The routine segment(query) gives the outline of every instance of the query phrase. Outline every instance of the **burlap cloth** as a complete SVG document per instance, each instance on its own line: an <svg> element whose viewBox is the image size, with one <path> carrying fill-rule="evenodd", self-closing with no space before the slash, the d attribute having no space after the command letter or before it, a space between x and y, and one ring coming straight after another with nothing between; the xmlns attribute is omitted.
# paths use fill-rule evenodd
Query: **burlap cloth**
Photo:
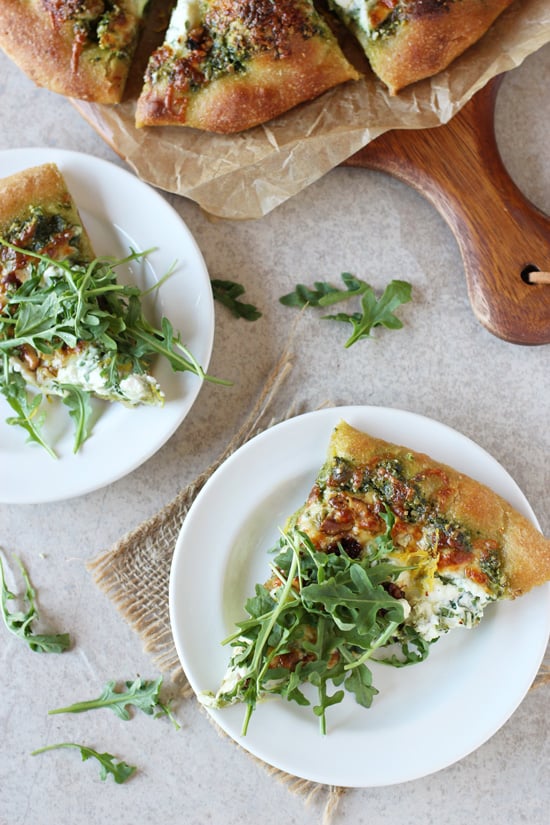
<svg viewBox="0 0 550 825"><path fill-rule="evenodd" d="M172 637L169 614L169 581L173 553L182 523L196 496L217 467L236 450L256 434L277 422L303 411L293 406L276 415L272 413L278 390L292 368L292 356L286 351L270 373L254 406L241 427L216 461L176 495L174 499L155 515L124 536L109 549L91 560L88 567L96 584L112 601L127 622L141 638L145 651L150 654L154 663L180 697L189 699L194 695L180 664ZM307 801L322 793L326 796L323 818L325 825L331 820L344 789L334 786L325 786L298 778L261 763L273 775L293 792L302 794ZM548 653L530 689L550 682L550 663Z"/></svg>

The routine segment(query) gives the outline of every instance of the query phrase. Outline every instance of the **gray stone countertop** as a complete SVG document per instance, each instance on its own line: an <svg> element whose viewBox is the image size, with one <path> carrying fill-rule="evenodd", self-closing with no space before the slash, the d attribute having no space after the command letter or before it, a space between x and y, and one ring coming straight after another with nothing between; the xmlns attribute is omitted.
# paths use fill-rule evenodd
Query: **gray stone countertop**
<svg viewBox="0 0 550 825"><path fill-rule="evenodd" d="M92 580L85 563L160 509L218 456L253 404L292 327L295 316L277 300L299 281L337 280L341 272L349 271L380 288L395 276L412 282L415 299L402 310L403 330L378 330L372 340L344 350L345 330L309 314L298 327L295 365L281 392L281 401L312 409L325 402L400 408L436 419L473 439L508 470L530 502L545 533L550 534L550 351L548 346L520 347L495 338L478 323L470 308L459 247L443 219L417 192L385 174L339 167L259 221L230 222L208 219L195 204L177 196L164 195L188 225L202 251L211 277L237 280L246 287L245 299L262 309L262 318L254 323L237 320L218 304L211 372L232 379L232 389L205 385L185 422L153 457L122 479L87 495L48 504L0 504L0 547L25 561L38 591L44 618L73 634L78 643L61 657L36 655L2 631L0 641L2 676L0 686L0 822L4 825L72 825L113 822L122 825L173 822L189 825L261 823L322 823L326 795L320 793L307 800L275 780L263 767L216 732L193 699L175 703L182 730L140 715L124 724L106 710L70 718L47 716L50 708L98 694L105 681L158 676L138 637ZM506 723L487 741L459 762L421 779L384 787L347 790L333 814L333 822L462 825L465 821L490 825L546 825L550 808L549 685L530 691ZM547 46L505 77L497 102L496 133L504 162L520 189L544 212L550 215L550 143L548 139L550 50ZM32 146L76 150L125 166L66 100L36 87L0 53L0 151ZM64 750L33 758L29 752L42 745L70 738L118 755L141 769L125 786L101 780L95 766ZM509 674L513 680L516 645L529 645L529 638L509 638ZM472 726L492 697L480 693L478 706L470 708ZM402 741L413 763L416 742Z"/></svg>

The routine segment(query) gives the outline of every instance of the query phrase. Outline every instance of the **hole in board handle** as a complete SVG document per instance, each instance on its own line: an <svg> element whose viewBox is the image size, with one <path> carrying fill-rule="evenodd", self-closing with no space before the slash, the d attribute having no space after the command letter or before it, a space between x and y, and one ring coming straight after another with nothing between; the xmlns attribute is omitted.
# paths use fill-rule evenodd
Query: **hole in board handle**
<svg viewBox="0 0 550 825"><path fill-rule="evenodd" d="M531 285L550 284L550 272L543 272L536 266L531 264L524 267L521 272L521 278L526 284Z"/></svg>

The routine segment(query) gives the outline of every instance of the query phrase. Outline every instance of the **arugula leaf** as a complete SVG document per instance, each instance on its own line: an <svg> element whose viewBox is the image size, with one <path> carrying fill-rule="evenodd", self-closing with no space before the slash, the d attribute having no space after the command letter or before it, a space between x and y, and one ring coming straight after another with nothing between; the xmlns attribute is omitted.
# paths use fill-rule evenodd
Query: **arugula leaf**
<svg viewBox="0 0 550 825"><path fill-rule="evenodd" d="M302 284L298 284L292 292L280 298L280 303L287 306L302 308L306 306L328 306L348 299L354 296L363 294L368 287L366 283L349 273L345 272L341 274L341 278L346 288L342 290L324 281L315 281L313 290Z"/></svg>
<svg viewBox="0 0 550 825"><path fill-rule="evenodd" d="M87 746L71 742L64 742L43 747L32 751L31 755L36 755L57 749L70 748L74 748L79 750L83 761L93 758L99 762L100 766L100 776L102 780L105 780L109 774L113 776L114 781L118 784L122 784L135 773L136 767L132 766L108 753L100 753L93 749Z"/></svg>
<svg viewBox="0 0 550 825"><path fill-rule="evenodd" d="M407 625L402 629L400 642L399 646L400 650L400 656L396 653L390 656L380 657L376 657L377 662L399 668L419 663L425 660L429 654L430 648L433 643L425 640L414 627Z"/></svg>
<svg viewBox="0 0 550 825"><path fill-rule="evenodd" d="M262 314L255 306L238 300L245 293L245 288L241 285L231 280L215 279L211 279L214 299L226 306L235 317L244 319L250 321L254 321L260 318Z"/></svg>
<svg viewBox="0 0 550 825"><path fill-rule="evenodd" d="M44 448L55 459L56 454L43 438L41 432L45 414L41 409L42 395L38 394L32 395L27 392L25 381L19 373L13 372L6 380L5 373L0 375L0 391L16 414L5 419L7 424L23 428L28 434L28 441L34 441Z"/></svg>
<svg viewBox="0 0 550 825"><path fill-rule="evenodd" d="M311 704L302 687L307 683L316 688L318 699L312 710L319 719L321 733L326 733L326 712L329 707L342 701L346 691L352 693L359 704L368 708L377 692L367 663L381 648L400 639L405 615L403 603L388 592L387 584L396 579L405 568L390 560L395 549L391 537L393 514L387 512L381 515L386 524L386 531L367 548L360 558L351 558L340 545L335 553L317 551L309 538L294 527L283 533L272 568L273 576L270 585L256 585L255 595L246 602L247 618L237 623L237 630L222 642L233 646L227 677L216 695L204 694L203 702L219 707L239 701L246 705L242 734L246 734L251 716L260 698L273 693L302 705ZM331 692L330 683L339 689Z"/></svg>
<svg viewBox="0 0 550 825"><path fill-rule="evenodd" d="M346 349L362 338L369 338L374 327L382 325L390 329L400 329L403 325L399 318L393 312L398 306L411 300L411 285L405 281L393 280L386 287L381 297L377 299L373 289L369 286L364 292L361 299L362 312L351 314L341 313L323 316L323 318L352 324L353 332L345 344Z"/></svg>
<svg viewBox="0 0 550 825"><path fill-rule="evenodd" d="M1 610L4 622L8 630L16 636L27 643L28 647L35 652L48 652L61 653L70 647L70 634L35 634L32 627L33 622L39 618L36 602L36 594L26 569L20 559L16 559L25 583L25 594L15 594L8 589L5 578L3 565L0 557ZM22 600L28 604L26 612L20 611L9 612L8 602L18 599Z"/></svg>
<svg viewBox="0 0 550 825"><path fill-rule="evenodd" d="M91 397L91 393L87 392L76 386L67 384L59 385L64 392L62 398L63 404L68 408L70 417L72 418L75 424L75 430L73 452L76 453L82 444L89 436L91 429L91 418L92 414Z"/></svg>
<svg viewBox="0 0 550 825"><path fill-rule="evenodd" d="M366 570L359 564L351 564L345 576L341 573L327 579L321 584L310 584L301 589L301 598L307 604L320 603L340 630L354 630L368 641L374 634L376 639L379 634L377 622L379 611L384 611L384 622L389 613L398 626L404 619L403 608L381 585L373 585Z"/></svg>
<svg viewBox="0 0 550 825"><path fill-rule="evenodd" d="M331 320L350 323L354 330L344 345L347 349L358 340L371 337L372 330L377 326L382 325L390 329L401 329L403 325L394 313L398 306L411 300L412 286L406 281L392 280L386 287L381 297L378 300L372 287L363 280L348 273L342 273L341 277L346 289L340 289L325 281L315 281L313 290L301 283L290 293L281 297L280 302L287 306L302 308L307 306L318 307L326 307L356 297L361 297L361 311L350 314L342 312L335 314L321 316L323 320Z"/></svg>
<svg viewBox="0 0 550 825"><path fill-rule="evenodd" d="M125 682L126 690L117 692L114 681L107 682L101 694L98 698L79 702L49 711L50 715L66 713L78 713L101 708L109 708L121 719L127 722L131 717L127 706L134 707L151 716L168 715L175 727L180 728L168 706L160 701L159 694L164 678L160 677L153 681L149 681L138 678L132 682Z"/></svg>

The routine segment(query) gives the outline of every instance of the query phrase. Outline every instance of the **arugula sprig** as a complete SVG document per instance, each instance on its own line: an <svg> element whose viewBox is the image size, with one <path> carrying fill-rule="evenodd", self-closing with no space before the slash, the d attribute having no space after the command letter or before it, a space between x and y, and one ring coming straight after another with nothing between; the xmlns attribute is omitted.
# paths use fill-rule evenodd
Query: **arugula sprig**
<svg viewBox="0 0 550 825"><path fill-rule="evenodd" d="M140 678L125 682L126 690L117 690L115 680L106 683L100 696L94 699L77 702L65 707L49 710L50 715L70 713L80 713L96 709L107 708L111 709L119 719L126 721L131 718L128 708L130 706L138 709L150 716L167 716L177 730L180 727L173 714L168 704L161 702L160 693L164 678L160 677L155 680L144 680Z"/></svg>
<svg viewBox="0 0 550 825"><path fill-rule="evenodd" d="M315 281L312 288L299 283L292 292L283 296L279 299L282 304L291 307L302 308L308 305L314 307L322 307L332 305L347 300L352 297L362 295L368 287L368 284L350 273L345 272L340 275L346 289L342 289L324 281Z"/></svg>
<svg viewBox="0 0 550 825"><path fill-rule="evenodd" d="M55 452L43 438L41 433L45 418L45 413L42 407L43 396L40 392L33 396L27 392L25 379L18 373L10 370L8 356L3 354L3 373L0 379L0 391L4 396L12 409L17 415L6 418L6 424L19 426L28 432L28 441L36 442L48 452L52 458L56 457ZM80 426L85 427L84 420Z"/></svg>
<svg viewBox="0 0 550 825"><path fill-rule="evenodd" d="M3 564L0 557L1 612L6 628L17 637L26 643L32 652L60 653L68 649L71 643L69 634L39 634L34 632L33 624L39 617L36 600L36 593L30 580L28 572L20 559L15 558L24 581L25 589L24 594L16 594L9 590L6 582ZM10 611L9 602L21 600L26 605L26 610L20 610Z"/></svg>
<svg viewBox="0 0 550 825"><path fill-rule="evenodd" d="M361 339L372 337L374 327L381 326L391 329L401 329L404 323L395 315L395 310L402 304L411 301L412 287L408 282L400 280L392 280L385 288L381 296L377 298L375 291L369 284L349 273L342 273L341 278L345 288L341 289L325 281L316 281L312 289L300 283L291 293L280 297L280 302L287 306L302 308L307 306L316 307L327 307L355 297L360 297L360 311L352 313L339 312L335 314L323 315L322 319L352 324L353 331L344 346L348 348Z"/></svg>
<svg viewBox="0 0 550 825"><path fill-rule="evenodd" d="M318 699L312 710L319 717L321 733L326 733L326 708L342 701L347 690L361 706L370 707L377 692L368 663L380 649L396 640L405 618L404 604L385 589L405 568L387 559L394 547L391 540L392 516L386 512L386 530L379 540L373 541L361 558L352 559L340 545L337 552L318 552L307 536L293 527L282 534L277 555L271 567L273 575L281 585L277 587L256 585L255 594L245 605L249 617L237 623L237 630L222 643L233 646L227 691L223 684L216 695L205 694L204 703L221 707L239 701L247 705L241 733L246 734L252 714L261 698L272 693L304 706L311 704L302 688L307 682L317 688ZM408 654L407 643L403 643L401 664L420 660ZM414 637L408 640L414 648ZM331 693L331 685L339 689Z"/></svg>
<svg viewBox="0 0 550 825"><path fill-rule="evenodd" d="M22 376L12 367L10 355L22 347L29 347L38 353L52 354L62 347L95 346L103 355L103 366L114 398L120 396L120 382L127 374L146 374L154 357L160 356L168 361L174 371L189 371L203 380L226 385L230 383L207 374L182 341L181 333L174 330L169 320L163 316L159 329L149 322L143 312L142 297L152 290L142 291L136 286L119 283L116 270L123 265L144 259L150 251L132 252L124 258L98 257L88 263L55 260L44 254L21 248L0 238L0 245L28 259L28 278L15 289L6 290L0 310L0 390L17 415L8 420L25 428L31 441L35 441L53 453L41 436L42 396L29 394ZM57 388L75 423L75 453L89 434L91 393L64 383ZM152 289L157 289L171 273L167 273Z"/></svg>
<svg viewBox="0 0 550 825"><path fill-rule="evenodd" d="M258 308L251 304L239 300L246 290L242 285L232 280L216 279L211 279L211 283L213 292L214 299L227 307L234 317L241 318L250 321L258 320L262 316L262 312Z"/></svg>
<svg viewBox="0 0 550 825"><path fill-rule="evenodd" d="M100 768L100 776L102 780L106 779L108 775L112 775L114 781L118 784L122 784L134 774L137 768L128 764L109 753L101 753L88 746L71 742L64 742L50 745L39 748L31 752L33 756L49 751L68 748L80 750L82 762L92 758L98 761Z"/></svg>

